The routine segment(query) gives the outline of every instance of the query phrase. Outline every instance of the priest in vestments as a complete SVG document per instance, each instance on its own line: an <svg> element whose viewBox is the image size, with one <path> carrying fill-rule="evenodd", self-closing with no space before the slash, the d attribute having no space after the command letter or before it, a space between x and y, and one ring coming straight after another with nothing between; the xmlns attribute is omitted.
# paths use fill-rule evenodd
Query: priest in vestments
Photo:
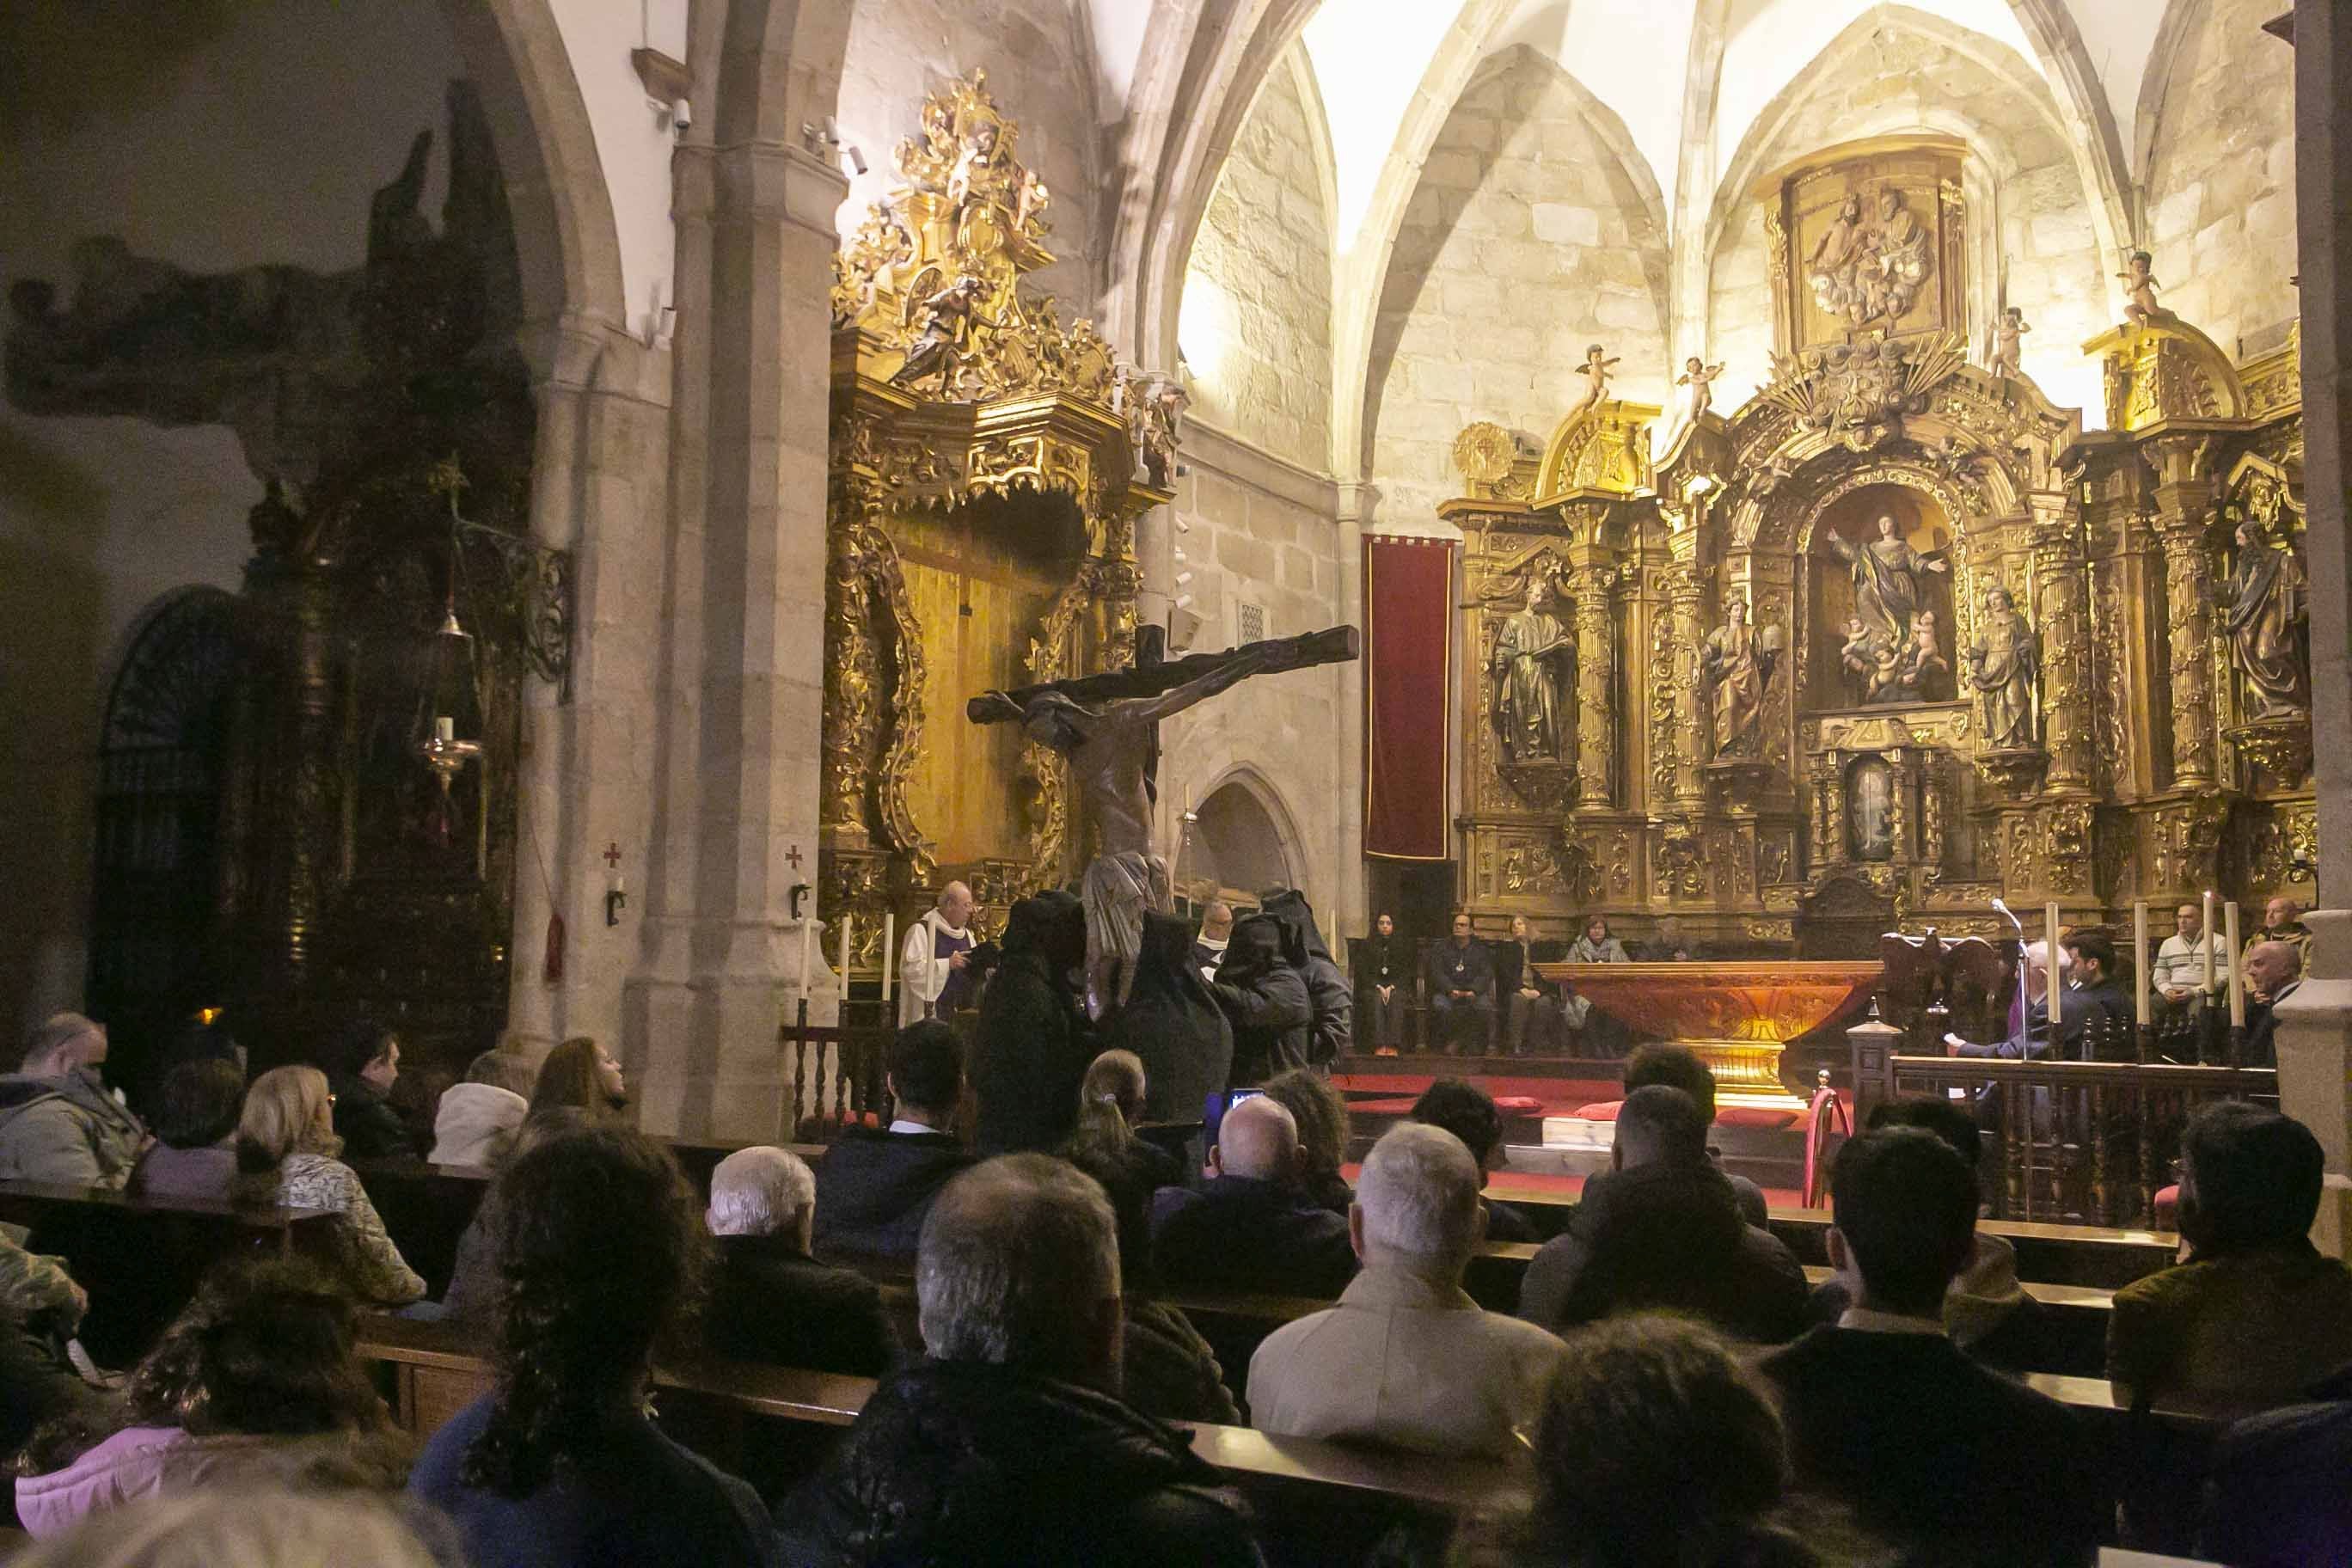
<svg viewBox="0 0 2352 1568"><path fill-rule="evenodd" d="M910 924L899 954L899 995L898 1022L901 1026L932 1017L946 1017L971 1005L975 989L968 961L975 942L966 925L976 905L968 886L960 881L950 881L941 891L936 906Z"/></svg>

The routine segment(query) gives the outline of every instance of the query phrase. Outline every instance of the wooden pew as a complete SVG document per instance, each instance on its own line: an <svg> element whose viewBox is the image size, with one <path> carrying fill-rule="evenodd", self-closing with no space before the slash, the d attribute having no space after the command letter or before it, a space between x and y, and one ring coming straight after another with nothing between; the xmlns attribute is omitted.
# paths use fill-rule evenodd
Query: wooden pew
<svg viewBox="0 0 2352 1568"><path fill-rule="evenodd" d="M193 1296L205 1273L223 1258L251 1252L325 1254L337 1216L330 1212L196 1199L130 1195L119 1191L25 1182L0 1182L0 1220L28 1227L27 1245L34 1251L59 1256L91 1300L79 1336L102 1364L126 1365L139 1357Z"/></svg>

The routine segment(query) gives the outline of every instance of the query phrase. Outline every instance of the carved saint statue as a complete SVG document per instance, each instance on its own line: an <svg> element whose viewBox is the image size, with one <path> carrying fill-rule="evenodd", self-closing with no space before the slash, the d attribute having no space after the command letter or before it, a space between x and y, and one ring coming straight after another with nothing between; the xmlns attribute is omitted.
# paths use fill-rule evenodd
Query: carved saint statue
<svg viewBox="0 0 2352 1568"><path fill-rule="evenodd" d="M1849 564L1853 582L1856 611L1867 626L1897 645L1912 637L1914 617L1921 608L1918 574L1923 571L1948 572L1947 563L1919 552L1897 534L1897 525L1891 515L1876 519L1876 539L1860 546L1831 531L1826 538L1831 552Z"/></svg>
<svg viewBox="0 0 2352 1568"><path fill-rule="evenodd" d="M2308 708L2307 577L2294 550L2272 544L2260 521L2250 518L2240 524L2236 534L2237 554L2229 581L2225 624L2234 662L2244 677L2252 719L2264 719Z"/></svg>
<svg viewBox="0 0 2352 1568"><path fill-rule="evenodd" d="M1761 747L1763 699L1777 660L1775 651L1748 623L1747 601L1734 596L1726 605L1727 623L1709 634L1700 651L1701 688L1710 695L1715 719L1715 754L1717 758L1754 756Z"/></svg>
<svg viewBox="0 0 2352 1568"><path fill-rule="evenodd" d="M1598 343L1589 345L1585 361L1573 374L1586 384L1567 412L1566 418L1571 419L1593 407L1605 397L1608 384L1612 377L1612 367L1620 362L1618 357L1605 357L1604 348Z"/></svg>
<svg viewBox="0 0 2352 1568"><path fill-rule="evenodd" d="M1500 623L1489 663L1490 714L1507 759L1518 764L1557 762L1562 753L1566 694L1573 688L1574 641L1559 616L1545 605L1551 581L1540 572L1531 575L1523 606Z"/></svg>
<svg viewBox="0 0 2352 1568"><path fill-rule="evenodd" d="M975 306L984 285L980 278L966 276L922 300L918 310L921 324L899 370L890 376L890 385L908 386L936 374L950 379L961 356L961 342L971 322L987 321Z"/></svg>
<svg viewBox="0 0 2352 1568"><path fill-rule="evenodd" d="M1874 219L1865 220L1862 196L1849 194L1806 260L1806 277L1817 308L1857 329L1877 320L1895 323L1910 311L1933 267L1933 236L1911 211L1900 191L1887 186L1876 194Z"/></svg>
<svg viewBox="0 0 2352 1568"><path fill-rule="evenodd" d="M2033 684L2038 670L2033 629L2005 587L1994 586L1986 595L1983 631L1968 655L1969 681L1979 696L1981 733L1987 744L1995 749L2025 748L2035 743Z"/></svg>

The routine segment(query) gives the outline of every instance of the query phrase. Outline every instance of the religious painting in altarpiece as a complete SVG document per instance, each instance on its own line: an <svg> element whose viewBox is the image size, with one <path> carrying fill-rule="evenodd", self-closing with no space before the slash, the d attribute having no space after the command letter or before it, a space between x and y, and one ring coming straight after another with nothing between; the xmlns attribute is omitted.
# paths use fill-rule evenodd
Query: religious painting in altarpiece
<svg viewBox="0 0 2352 1568"><path fill-rule="evenodd" d="M1960 153L1957 143L1923 140L1847 153L1785 177L1774 222L1774 281L1779 298L1779 349L1783 353L1852 342L1864 333L1893 336L1966 331L1967 279Z"/></svg>

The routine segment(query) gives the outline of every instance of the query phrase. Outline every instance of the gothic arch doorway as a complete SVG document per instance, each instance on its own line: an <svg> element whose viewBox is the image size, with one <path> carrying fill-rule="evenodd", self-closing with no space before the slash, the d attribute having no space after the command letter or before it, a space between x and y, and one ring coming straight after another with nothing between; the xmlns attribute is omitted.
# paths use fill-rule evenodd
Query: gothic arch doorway
<svg viewBox="0 0 2352 1568"><path fill-rule="evenodd" d="M99 760L87 1005L119 1040L129 1082L138 1080L143 1058L194 1007L219 1001L217 987L226 980L218 942L224 799L233 700L245 665L236 597L215 587L177 589L151 609L124 655L107 699Z"/></svg>
<svg viewBox="0 0 2352 1568"><path fill-rule="evenodd" d="M1200 849L1199 868L1179 868L1179 877L1189 875L1196 886L1178 889L1198 904L1215 897L1236 899L1254 906L1263 889L1296 886L1293 864L1281 829L1268 805L1240 778L1231 779L1212 792L1195 808L1190 841ZM1215 884L1215 892L1203 894L1210 882Z"/></svg>

